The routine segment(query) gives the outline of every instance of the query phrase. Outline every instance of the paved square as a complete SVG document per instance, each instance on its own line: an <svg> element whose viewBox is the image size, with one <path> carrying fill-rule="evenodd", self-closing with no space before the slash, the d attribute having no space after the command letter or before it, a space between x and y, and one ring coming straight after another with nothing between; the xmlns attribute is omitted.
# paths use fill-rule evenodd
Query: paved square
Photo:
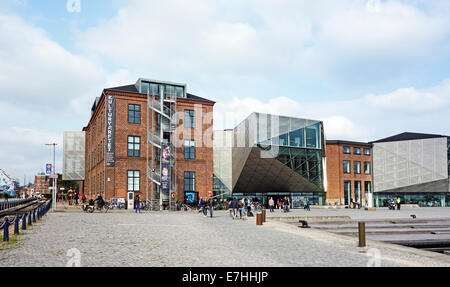
<svg viewBox="0 0 450 287"><path fill-rule="evenodd" d="M68 250L75 248L81 252L81 266L178 266L182 267L233 266L357 266L366 267L371 257L367 256L366 251L371 248L377 248L381 255L380 262L381 266L450 266L450 256L380 243L369 243L367 248L358 248L356 239L316 230L306 230L278 221L267 222L262 226L256 226L254 218L244 221L231 219L229 215L223 211L217 211L214 218L204 217L196 212L153 212L138 214L122 211L89 214L74 210L61 213L48 213L43 220L21 235L17 244L0 247L0 266L65 266L70 259L67 255Z"/></svg>

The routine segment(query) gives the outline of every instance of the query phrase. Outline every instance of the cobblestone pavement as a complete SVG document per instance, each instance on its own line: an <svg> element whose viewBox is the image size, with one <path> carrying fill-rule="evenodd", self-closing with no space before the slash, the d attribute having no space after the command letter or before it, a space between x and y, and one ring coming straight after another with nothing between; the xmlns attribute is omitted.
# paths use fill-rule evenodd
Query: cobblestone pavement
<svg viewBox="0 0 450 287"><path fill-rule="evenodd" d="M152 212L136 214L125 211L117 211L105 214L96 213L88 214L73 210L64 212L48 213L42 221L20 235L18 243L0 246L0 266L65 266L70 258L66 253L73 248L77 248L81 254L81 266L185 266L189 267L218 266L366 266L373 257L368 257L366 251L370 248L377 247L381 255L380 262L381 266L450 266L449 256L380 243L369 243L367 248L358 248L356 239L332 234L317 230L303 229L281 222L268 222L261 226L256 226L254 217L245 221L232 219L223 211L215 212L215 218L206 218L196 212Z"/></svg>

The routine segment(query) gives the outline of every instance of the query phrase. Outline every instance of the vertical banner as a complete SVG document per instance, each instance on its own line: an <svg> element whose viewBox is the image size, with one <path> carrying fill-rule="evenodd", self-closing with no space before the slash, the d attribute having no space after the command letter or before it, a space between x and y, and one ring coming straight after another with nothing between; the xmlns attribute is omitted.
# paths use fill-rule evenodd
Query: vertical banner
<svg viewBox="0 0 450 287"><path fill-rule="evenodd" d="M162 144L161 163L161 186L162 190L167 191L171 190L170 189L171 172L170 167L170 157L171 159L170 150L170 145L166 144Z"/></svg>
<svg viewBox="0 0 450 287"><path fill-rule="evenodd" d="M116 107L116 100L114 95L106 95L106 148L105 159L107 167L115 167L115 129Z"/></svg>

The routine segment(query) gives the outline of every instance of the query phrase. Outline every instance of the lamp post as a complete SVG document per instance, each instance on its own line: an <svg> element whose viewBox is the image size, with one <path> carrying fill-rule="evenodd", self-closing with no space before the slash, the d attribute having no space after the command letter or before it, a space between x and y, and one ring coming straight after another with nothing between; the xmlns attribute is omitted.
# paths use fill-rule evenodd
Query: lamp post
<svg viewBox="0 0 450 287"><path fill-rule="evenodd" d="M52 203L53 208L52 208L54 212L56 209L56 196L57 180L55 162L55 150L57 143L52 143L50 144L46 144L46 146L53 146L53 173L52 171L53 180L52 199L53 205Z"/></svg>

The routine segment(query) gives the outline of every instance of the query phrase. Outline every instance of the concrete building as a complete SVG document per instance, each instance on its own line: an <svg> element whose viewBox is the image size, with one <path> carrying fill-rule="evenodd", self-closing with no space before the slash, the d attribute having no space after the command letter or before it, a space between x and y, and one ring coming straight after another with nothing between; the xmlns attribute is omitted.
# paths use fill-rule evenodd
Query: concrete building
<svg viewBox="0 0 450 287"><path fill-rule="evenodd" d="M290 197L293 208L302 206L304 198L308 197L313 204L324 204L325 196L323 169L325 160L325 149L323 131L323 123L319 121L272 115L260 113L253 113L232 130L214 131L214 192L217 197L223 199L234 197L250 196L267 204L268 198L273 197L275 201L286 196Z"/></svg>
<svg viewBox="0 0 450 287"><path fill-rule="evenodd" d="M370 206L373 198L372 169L372 144L360 142L333 140L326 140L326 167L327 183L326 204L331 205L351 205L351 202L359 202L363 206Z"/></svg>
<svg viewBox="0 0 450 287"><path fill-rule="evenodd" d="M90 196L100 193L107 199L118 197L132 199L139 194L141 199L156 200L165 205L179 201L184 201L187 193L189 198L208 195L213 190L213 178L212 117L214 102L188 93L185 84L158 81L140 78L135 84L112 88L106 88L93 104L91 118L85 129L85 192Z"/></svg>
<svg viewBox="0 0 450 287"><path fill-rule="evenodd" d="M448 136L430 134L412 133L407 132L379 140L373 142L373 159L374 197L376 206L384 206L387 199L391 199L399 196L404 204L417 204L421 206L450 206L449 172L450 164L450 141Z"/></svg>

